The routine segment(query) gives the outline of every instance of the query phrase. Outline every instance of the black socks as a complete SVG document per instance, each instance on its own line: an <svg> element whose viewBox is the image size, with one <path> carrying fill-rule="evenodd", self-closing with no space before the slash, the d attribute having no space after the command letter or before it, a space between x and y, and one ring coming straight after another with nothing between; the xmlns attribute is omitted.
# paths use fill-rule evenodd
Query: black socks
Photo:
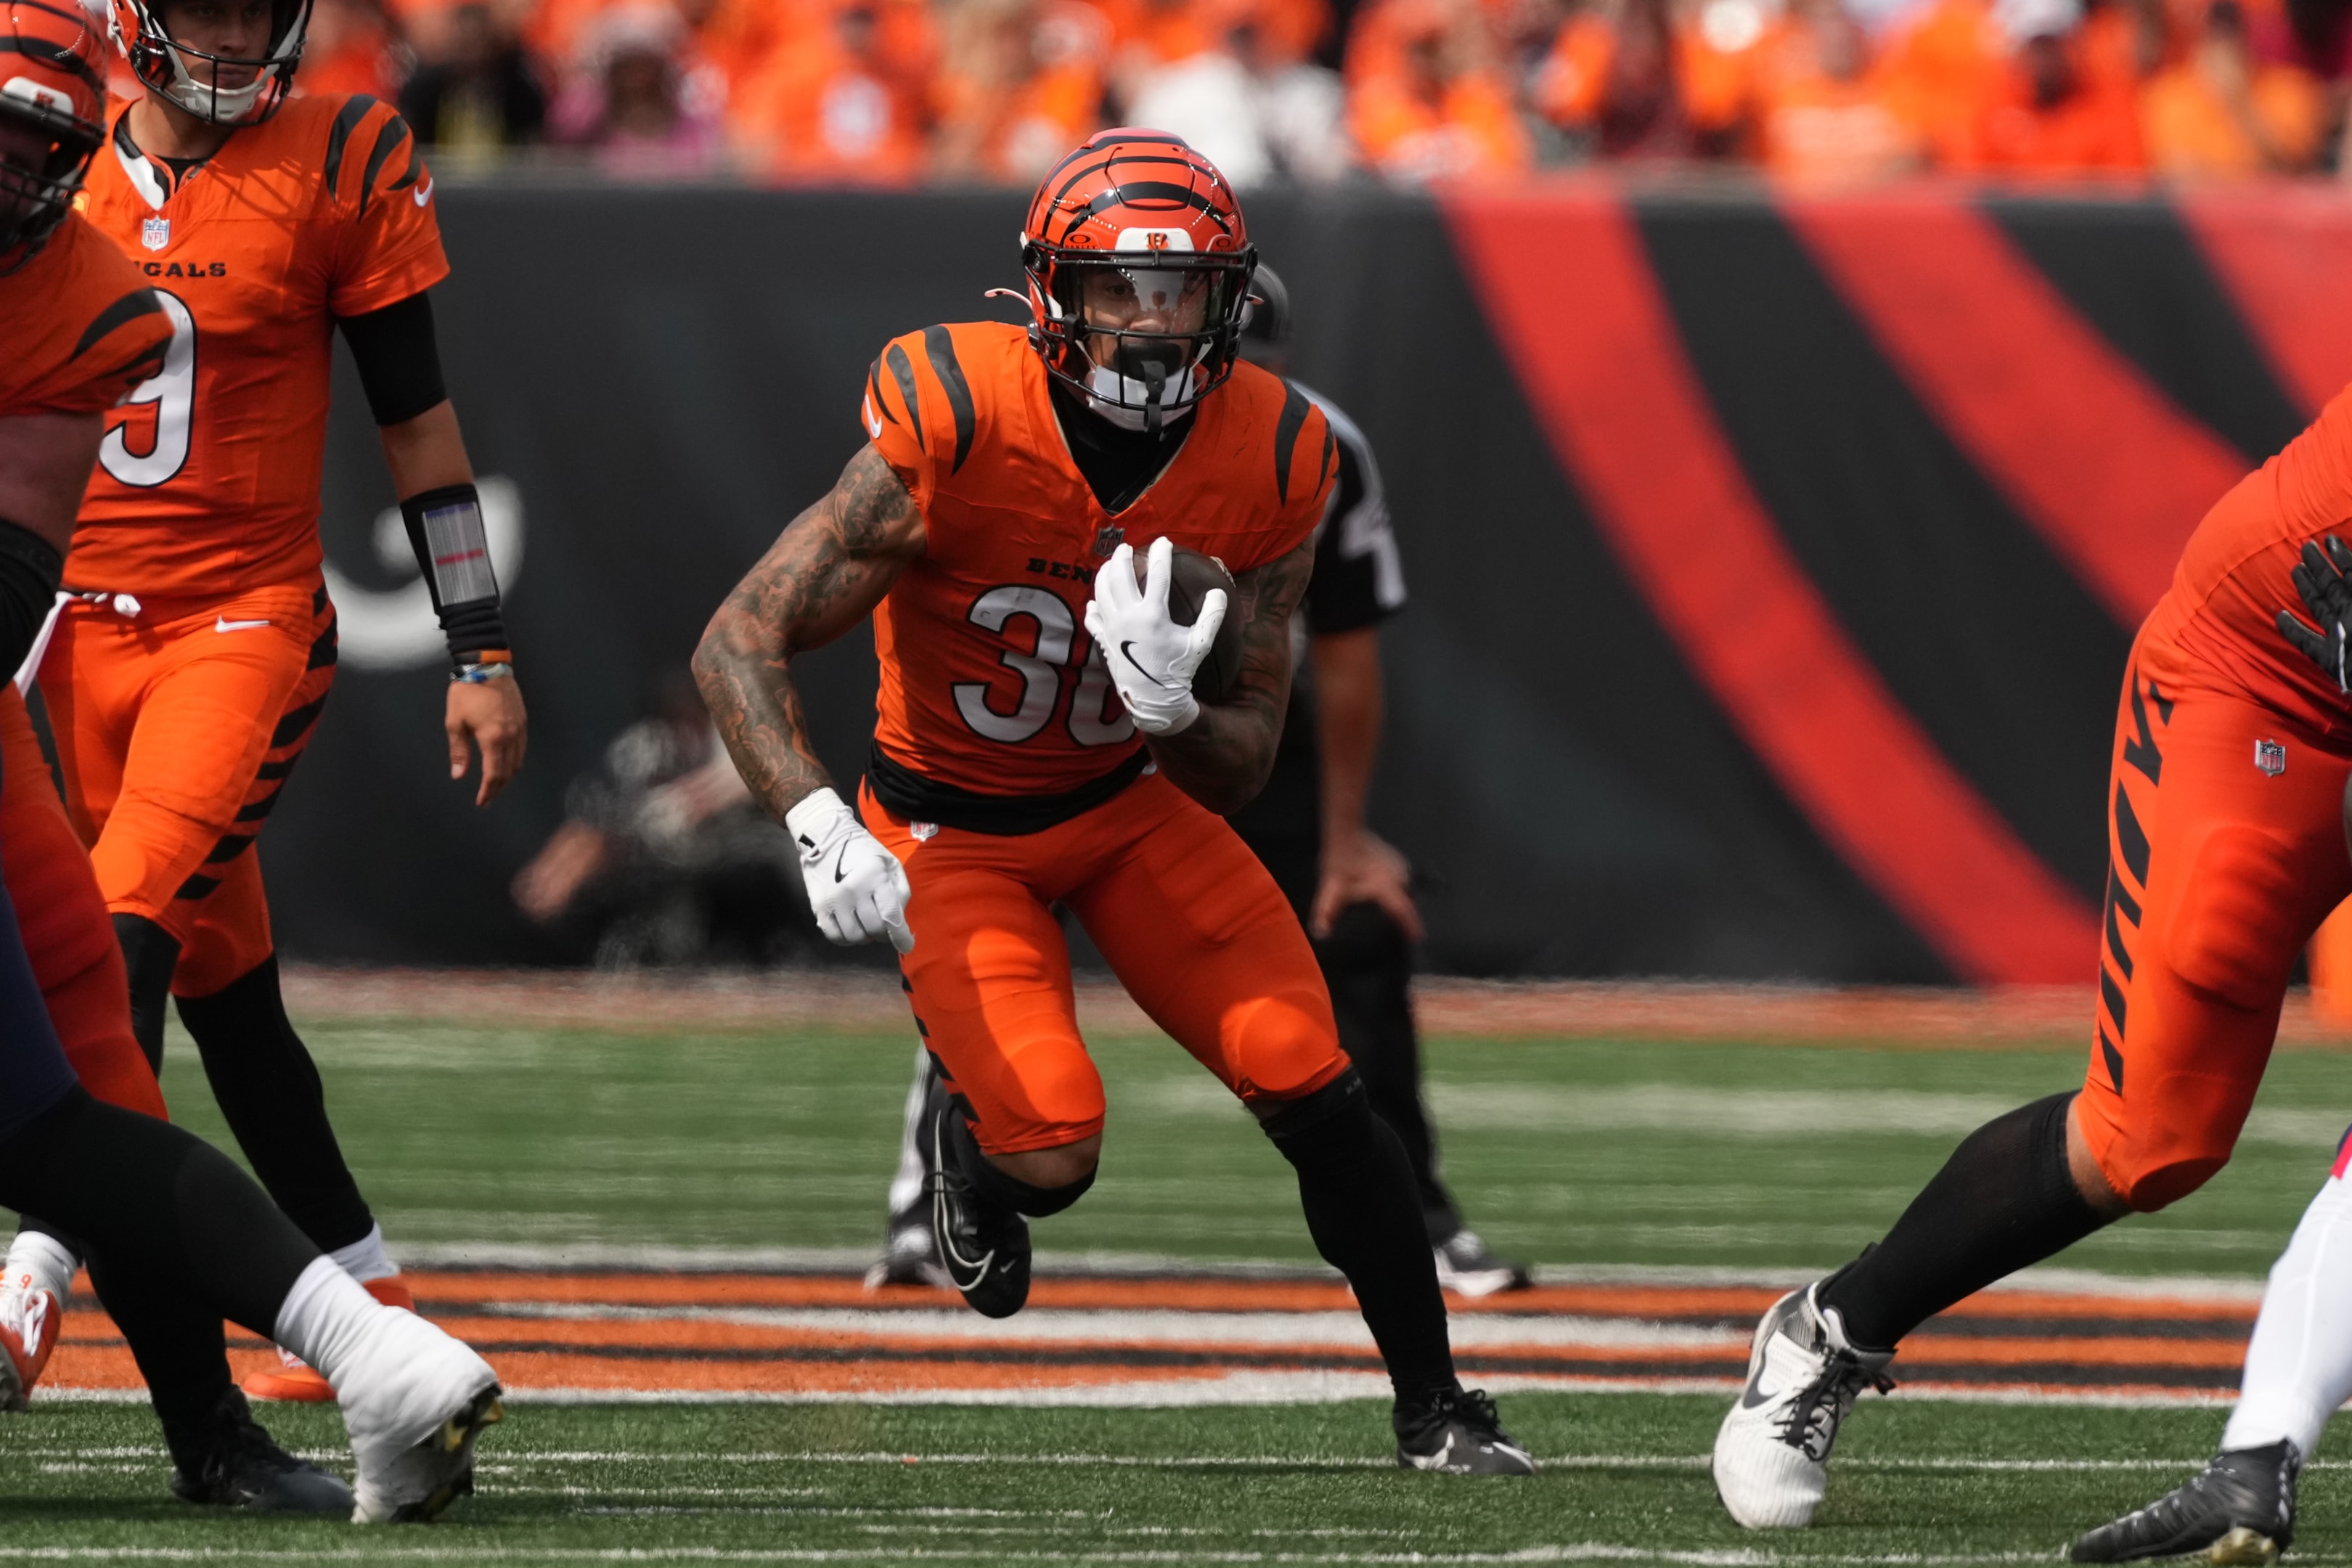
<svg viewBox="0 0 2352 1568"><path fill-rule="evenodd" d="M218 1317L226 1316L265 1338L274 1337L278 1311L301 1273L320 1253L225 1154L181 1128L94 1100L78 1086L52 1109L0 1145L0 1205L41 1213L88 1245L95 1278L102 1279L127 1270L163 1279L172 1299L209 1308L216 1342Z"/></svg>
<svg viewBox="0 0 2352 1568"><path fill-rule="evenodd" d="M342 1156L326 1111L322 1085L313 1060L287 1016L280 990L278 963L274 955L212 996L179 999L179 1015L198 1047L215 1097L237 1142L272 1198L321 1251L331 1252L366 1238L375 1223Z"/></svg>
<svg viewBox="0 0 2352 1568"><path fill-rule="evenodd" d="M1329 935L1312 943L1330 994L1340 1043L1361 1077L1374 1113L1394 1131L1406 1152L1419 1190L1427 1237L1432 1246L1443 1245L1464 1227L1459 1213L1439 1175L1435 1141L1423 1108L1418 1042L1410 994L1412 952L1405 933L1387 911L1369 901L1348 905L1335 916Z"/></svg>
<svg viewBox="0 0 2352 1568"><path fill-rule="evenodd" d="M1055 1215L1073 1205L1094 1184L1097 1173L1090 1170L1083 1178L1056 1188L1037 1187L1010 1175L986 1159L965 1116L966 1103L959 1097L953 1100L954 1109L946 1120L944 1163L969 1180L982 1200L992 1206L1034 1218Z"/></svg>
<svg viewBox="0 0 2352 1568"><path fill-rule="evenodd" d="M1265 1131L1297 1171L1305 1216L1318 1253L1348 1279L1389 1371L1399 1402L1419 1401L1459 1387L1450 1353L1445 1314L1411 1162L1396 1133L1373 1114L1362 1082L1352 1068L1341 1079L1277 1111L1264 1123Z"/></svg>
<svg viewBox="0 0 2352 1568"><path fill-rule="evenodd" d="M110 921L128 971L133 1035L153 1070L161 1076L167 1006L171 984L183 946L159 925L136 914L114 913Z"/></svg>
<svg viewBox="0 0 2352 1568"><path fill-rule="evenodd" d="M1849 1342L1859 1350L1890 1350L1927 1318L2018 1269L2049 1258L2108 1223L2083 1198L2070 1173L2066 1148L2067 1116L2074 1095L2070 1091L2031 1103L1987 1123L1966 1138L1878 1245L1822 1283L1819 1300L1840 1313Z"/></svg>

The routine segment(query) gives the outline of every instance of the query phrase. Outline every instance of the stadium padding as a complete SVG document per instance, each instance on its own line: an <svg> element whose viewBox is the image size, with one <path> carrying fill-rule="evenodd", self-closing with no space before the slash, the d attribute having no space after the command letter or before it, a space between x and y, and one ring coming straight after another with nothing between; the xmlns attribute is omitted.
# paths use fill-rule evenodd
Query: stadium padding
<svg viewBox="0 0 2352 1568"><path fill-rule="evenodd" d="M2093 969L2107 730L2128 631L2212 493L2287 436L2352 373L2352 310L2336 281L2352 260L2352 219L2298 193L2087 201L1910 191L1832 202L1567 184L1432 200L1371 190L1252 197L1252 230L1299 300L1298 375L1352 413L1381 456L1413 602L1385 636L1392 705L1373 823L1429 872L1427 963L1456 974L1801 976L1846 983L2032 978L2085 984ZM683 662L719 597L794 511L822 492L855 446L856 391L877 347L900 331L999 311L981 290L1013 279L1020 196L449 186L442 202L456 277L436 293L451 387L481 467L520 486L531 547L509 600L536 728L530 769L492 813L440 777L437 669L345 667L332 711L263 845L289 951L320 959L512 963L583 955L513 915L505 883L560 818L564 788L632 715L651 675ZM387 588L367 528L390 496L354 380L336 411L325 503L330 555L350 580ZM871 656L861 637L801 664L819 751L853 776L871 722ZM1559 237L1605 220L1622 225L1663 327L1625 335L1623 289ZM1706 595L1747 593L1802 630L1808 660L1769 671ZM1538 379L1580 377L1610 421L1609 453L1566 460ZM1706 435L1646 427L1614 404L1681 376ZM1769 585L1724 565L1732 552L1771 565ZM1604 345L1642 361L1546 363ZM1603 493L1592 464L1623 458L1622 484ZM1677 603L1673 574L1716 582Z"/></svg>

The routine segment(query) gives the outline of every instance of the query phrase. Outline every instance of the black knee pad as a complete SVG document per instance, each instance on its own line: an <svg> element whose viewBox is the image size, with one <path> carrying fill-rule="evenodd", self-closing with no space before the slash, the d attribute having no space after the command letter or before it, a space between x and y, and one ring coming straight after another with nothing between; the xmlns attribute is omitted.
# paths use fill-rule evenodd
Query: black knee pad
<svg viewBox="0 0 2352 1568"><path fill-rule="evenodd" d="M1055 1187L1039 1187L1013 1177L986 1158L964 1113L965 1103L957 1096L955 1112L949 1116L944 1153L949 1163L968 1180L989 1205L1033 1218L1047 1217L1071 1207L1093 1185L1097 1173L1094 1169L1076 1181Z"/></svg>

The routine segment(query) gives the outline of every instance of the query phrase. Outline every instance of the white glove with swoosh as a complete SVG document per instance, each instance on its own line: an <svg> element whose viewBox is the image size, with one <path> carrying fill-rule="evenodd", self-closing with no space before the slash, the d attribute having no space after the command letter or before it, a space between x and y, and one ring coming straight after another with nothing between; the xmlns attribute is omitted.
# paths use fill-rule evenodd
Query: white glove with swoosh
<svg viewBox="0 0 2352 1568"><path fill-rule="evenodd" d="M1212 647L1228 606L1222 588L1205 594L1195 622L1187 627L1171 620L1169 606L1173 543L1163 535L1149 546L1145 582L1137 584L1131 545L1121 543L1097 574L1085 616L1088 631L1101 648L1115 686L1137 729L1151 736L1179 733L1197 719L1201 708L1191 689L1194 675Z"/></svg>
<svg viewBox="0 0 2352 1568"><path fill-rule="evenodd" d="M916 942L905 918L911 885L898 858L864 826L853 810L830 788L820 788L788 810L783 820L800 852L807 894L819 928L835 944L853 945L886 937L900 953L911 952Z"/></svg>

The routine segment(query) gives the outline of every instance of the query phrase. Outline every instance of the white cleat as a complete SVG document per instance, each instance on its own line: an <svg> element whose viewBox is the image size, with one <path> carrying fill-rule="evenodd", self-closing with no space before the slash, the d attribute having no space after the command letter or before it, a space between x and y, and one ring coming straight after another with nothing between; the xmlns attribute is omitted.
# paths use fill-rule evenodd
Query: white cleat
<svg viewBox="0 0 2352 1568"><path fill-rule="evenodd" d="M501 1391L490 1366L464 1344L416 1314L386 1309L370 1321L368 1341L354 1352L336 1384L356 1464L354 1522L429 1522L455 1499L472 1492L474 1447L482 1429L502 1418Z"/></svg>
<svg viewBox="0 0 2352 1568"><path fill-rule="evenodd" d="M56 1344L63 1313L56 1292L34 1285L30 1274L18 1274L0 1282L0 1411L23 1411L28 1407L30 1394L46 1367Z"/></svg>
<svg viewBox="0 0 2352 1568"><path fill-rule="evenodd" d="M1842 1423L1866 1385L1885 1392L1895 1386L1884 1373L1894 1352L1858 1352L1848 1343L1834 1313L1821 1310L1815 1299L1818 1282L1784 1297L1764 1313L1755 1332L1746 1385L1720 1426L1713 1452L1712 1470L1719 1499L1737 1522L1750 1529L1801 1528L1809 1524L1824 1494L1827 1463Z"/></svg>

